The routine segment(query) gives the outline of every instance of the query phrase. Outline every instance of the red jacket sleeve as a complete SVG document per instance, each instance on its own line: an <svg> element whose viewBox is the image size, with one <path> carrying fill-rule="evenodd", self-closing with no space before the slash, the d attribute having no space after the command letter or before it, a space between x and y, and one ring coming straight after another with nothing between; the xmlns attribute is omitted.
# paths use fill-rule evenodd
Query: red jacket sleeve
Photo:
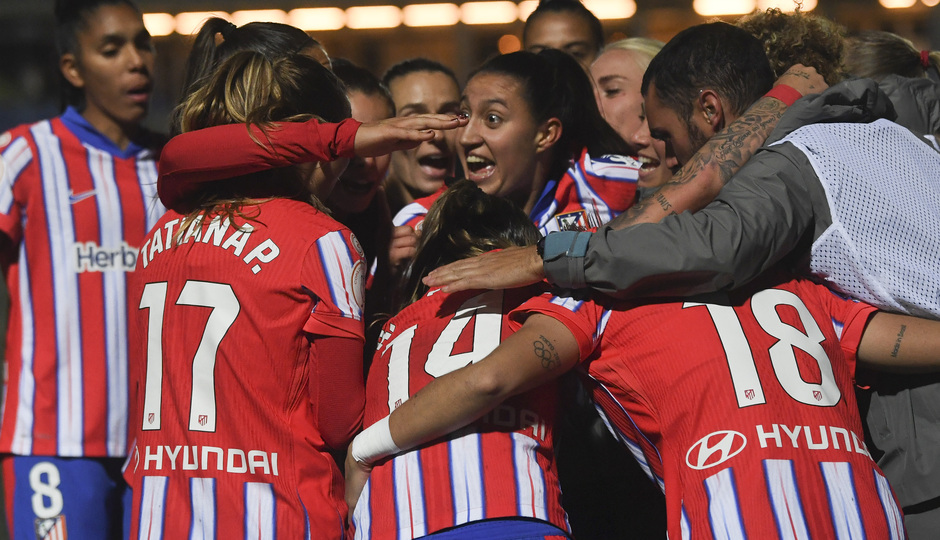
<svg viewBox="0 0 940 540"><path fill-rule="evenodd" d="M158 195L166 208L172 208L200 183L229 178L273 168L317 161L326 161L353 156L355 136L361 123L351 118L338 123L322 123L314 119L301 123L283 123L265 133L256 126L250 126L251 133L260 144L249 135L249 128L241 124L222 125L185 133L172 138L162 150L159 164Z"/></svg>

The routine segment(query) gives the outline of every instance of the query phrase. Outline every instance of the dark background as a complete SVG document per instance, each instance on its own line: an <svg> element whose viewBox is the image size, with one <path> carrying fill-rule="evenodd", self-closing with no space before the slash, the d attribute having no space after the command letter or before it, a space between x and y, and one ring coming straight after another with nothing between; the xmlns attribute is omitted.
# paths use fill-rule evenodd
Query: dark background
<svg viewBox="0 0 940 540"><path fill-rule="evenodd" d="M1 0L0 5L0 131L19 124L59 113L57 64L52 37L54 25L52 16L53 0ZM488 57L498 53L497 41L505 34L521 38L523 22L509 24L477 26L459 24L447 27L413 28L402 26L393 29L367 30L345 29L313 33L314 37L323 43L331 56L347 58L379 75L396 61L415 56L425 56L453 67L462 83L470 71ZM892 31L914 41L921 48L940 49L940 9L927 7L919 0L913 7L904 9L885 9L875 0L820 0L814 11L841 23L851 31L878 29ZM683 28L706 21L691 9L692 0L636 0L637 12L629 19L604 21L605 35L609 41L629 36L646 36L666 41ZM190 46L190 36L173 35L155 38L157 57L155 72L157 82L148 124L154 130L165 131L166 119L178 96L185 59ZM354 0L299 1L245 0L137 0L143 12L221 11L229 13L245 9L278 8L286 11L301 7L351 7L357 5L403 5L430 1Z"/></svg>

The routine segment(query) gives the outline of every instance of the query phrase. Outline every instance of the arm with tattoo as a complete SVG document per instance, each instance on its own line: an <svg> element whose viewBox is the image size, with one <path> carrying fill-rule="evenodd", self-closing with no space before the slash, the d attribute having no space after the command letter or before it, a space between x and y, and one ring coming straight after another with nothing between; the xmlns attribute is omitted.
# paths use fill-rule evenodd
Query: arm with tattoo
<svg viewBox="0 0 940 540"><path fill-rule="evenodd" d="M707 142L675 175L672 180L665 184L652 196L638 203L610 223L612 228L621 229L635 224L658 222L667 216L685 211L697 211L707 205L731 178L756 151L771 133L787 108L786 104L774 97L765 96L760 99L739 117ZM777 82L796 88L803 95L821 92L826 86L814 69L797 65L787 71Z"/></svg>
<svg viewBox="0 0 940 540"><path fill-rule="evenodd" d="M858 360L871 368L899 372L935 372L940 370L940 321L931 320L891 313L877 312L872 317L865 329L858 350Z"/></svg>

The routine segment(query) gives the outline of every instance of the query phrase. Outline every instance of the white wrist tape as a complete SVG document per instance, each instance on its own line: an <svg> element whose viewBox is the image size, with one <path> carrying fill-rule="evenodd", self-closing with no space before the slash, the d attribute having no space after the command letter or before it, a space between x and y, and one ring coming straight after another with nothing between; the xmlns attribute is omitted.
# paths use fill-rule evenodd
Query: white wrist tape
<svg viewBox="0 0 940 540"><path fill-rule="evenodd" d="M400 448L394 442L391 435L389 425L389 416L386 416L357 435L352 442L351 449L352 455L357 462L371 464L380 459L400 452Z"/></svg>

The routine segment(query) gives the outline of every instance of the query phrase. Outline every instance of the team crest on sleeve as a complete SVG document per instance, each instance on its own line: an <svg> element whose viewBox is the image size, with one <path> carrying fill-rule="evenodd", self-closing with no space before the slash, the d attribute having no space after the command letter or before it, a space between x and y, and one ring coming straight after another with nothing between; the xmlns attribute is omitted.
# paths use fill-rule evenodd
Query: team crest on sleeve
<svg viewBox="0 0 940 540"><path fill-rule="evenodd" d="M351 292L353 300L360 311L363 310L365 301L365 292L366 276L365 263L360 258L354 265L352 271ZM361 250L358 246L357 242L357 248Z"/></svg>
<svg viewBox="0 0 940 540"><path fill-rule="evenodd" d="M354 249L360 258L365 258L365 254L363 249L355 234L350 233L350 239Z"/></svg>

